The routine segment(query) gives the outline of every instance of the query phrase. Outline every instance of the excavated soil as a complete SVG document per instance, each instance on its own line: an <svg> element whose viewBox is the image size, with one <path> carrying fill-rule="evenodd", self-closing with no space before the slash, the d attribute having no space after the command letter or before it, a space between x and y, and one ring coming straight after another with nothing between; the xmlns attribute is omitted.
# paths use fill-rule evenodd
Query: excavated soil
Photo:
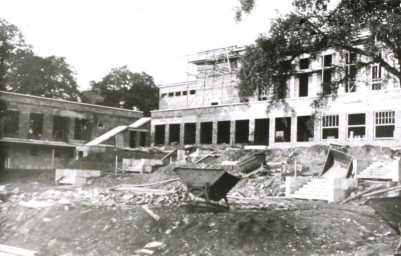
<svg viewBox="0 0 401 256"><path fill-rule="evenodd" d="M184 186L181 181L173 181L163 184L148 186L153 189L161 189L175 192L166 199L141 195L135 195L131 192L109 190L114 186L122 184L147 184L177 178L173 170L175 165L164 167L150 174L133 174L117 175L107 172L103 177L90 180L88 185L83 188L61 187L54 184L54 172L3 172L1 185L5 185L10 194L3 197L0 203L0 244L19 247L38 251L38 255L147 255L143 248L150 242L160 242L158 249L152 249L153 255L191 256L206 255L240 256L247 255L392 255L399 241L400 237L392 226L400 218L399 199L373 199L362 205L366 200L354 201L346 205L330 204L316 201L296 200L275 197L283 194L285 177L294 160L303 165L303 174L317 172L328 149L324 146L317 146L306 149L274 150L267 155L266 162L285 162L277 168L242 180L230 192L231 211L226 213L189 213L180 202ZM394 156L396 153L378 148L365 147L360 149L344 148L339 149L363 157L374 157L379 158ZM236 161L250 152L227 152L220 159ZM161 219L155 220L142 208L144 202L135 201L142 196L146 197L145 204ZM32 208L27 206L27 202L43 203ZM363 190L371 185L361 184L358 189ZM85 160L85 165L99 158L95 157L90 161ZM313 164L307 166L307 161Z"/></svg>

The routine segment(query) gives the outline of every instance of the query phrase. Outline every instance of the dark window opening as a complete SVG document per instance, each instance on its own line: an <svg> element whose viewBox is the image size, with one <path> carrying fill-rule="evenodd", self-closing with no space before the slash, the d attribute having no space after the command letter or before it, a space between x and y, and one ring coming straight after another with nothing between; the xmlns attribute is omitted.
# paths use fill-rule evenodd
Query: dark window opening
<svg viewBox="0 0 401 256"><path fill-rule="evenodd" d="M145 147L146 145L146 141L148 133L146 132L140 132L140 136L139 137L140 139L139 144L141 147Z"/></svg>
<svg viewBox="0 0 401 256"><path fill-rule="evenodd" d="M84 152L82 151L78 151L78 159L83 158L83 156Z"/></svg>
<svg viewBox="0 0 401 256"><path fill-rule="evenodd" d="M14 110L6 110L5 113L3 121L4 122L3 133L4 131L4 136L9 137L13 137L17 135L18 135L19 123L19 112Z"/></svg>
<svg viewBox="0 0 401 256"><path fill-rule="evenodd" d="M231 59L229 60L230 64L230 68L233 69L237 69L238 68L238 64L236 59Z"/></svg>
<svg viewBox="0 0 401 256"><path fill-rule="evenodd" d="M161 96L161 98L163 98L167 96L167 94L166 93L162 93Z"/></svg>
<svg viewBox="0 0 401 256"><path fill-rule="evenodd" d="M345 90L347 93L350 92L355 92L356 90L356 88L355 83L357 70L355 65L348 65L346 68L346 86Z"/></svg>
<svg viewBox="0 0 401 256"><path fill-rule="evenodd" d="M100 129L104 129L104 127L105 127L103 122L98 122L98 128Z"/></svg>
<svg viewBox="0 0 401 256"><path fill-rule="evenodd" d="M180 135L180 124L170 124L169 127L169 142L170 144L175 143L179 143Z"/></svg>
<svg viewBox="0 0 401 256"><path fill-rule="evenodd" d="M169 98L170 97L173 97L175 95L173 94L175 93L172 92L168 93Z"/></svg>
<svg viewBox="0 0 401 256"><path fill-rule="evenodd" d="M328 67L332 65L332 56L331 54L329 55L324 55L323 57L323 61L324 67Z"/></svg>
<svg viewBox="0 0 401 256"><path fill-rule="evenodd" d="M309 68L310 60L309 58L302 58L304 59L300 59L300 64L299 62L300 68L301 69L307 69Z"/></svg>
<svg viewBox="0 0 401 256"><path fill-rule="evenodd" d="M69 119L68 117L54 116L53 119L53 139L58 140L68 141L69 125Z"/></svg>
<svg viewBox="0 0 401 256"><path fill-rule="evenodd" d="M190 95L194 95L196 92L196 90L190 90Z"/></svg>
<svg viewBox="0 0 401 256"><path fill-rule="evenodd" d="M219 144L228 143L226 144L230 143L230 121L221 121L217 122L217 143Z"/></svg>
<svg viewBox="0 0 401 256"><path fill-rule="evenodd" d="M236 120L235 123L235 143L248 143L249 141L249 120Z"/></svg>
<svg viewBox="0 0 401 256"><path fill-rule="evenodd" d="M177 91L179 92L175 92L175 96L181 96L181 91Z"/></svg>
<svg viewBox="0 0 401 256"><path fill-rule="evenodd" d="M275 142L290 142L291 140L291 117L284 117L282 118L276 118L275 121Z"/></svg>
<svg viewBox="0 0 401 256"><path fill-rule="evenodd" d="M154 144L157 145L164 145L165 143L165 125L155 125L155 140Z"/></svg>
<svg viewBox="0 0 401 256"><path fill-rule="evenodd" d="M212 102L211 105L216 106L214 105L218 105L218 102Z"/></svg>
<svg viewBox="0 0 401 256"><path fill-rule="evenodd" d="M213 122L204 122L200 124L200 143L203 144L212 144Z"/></svg>
<svg viewBox="0 0 401 256"><path fill-rule="evenodd" d="M299 97L307 97L308 95L308 84L309 76L306 74L304 74L299 76Z"/></svg>
<svg viewBox="0 0 401 256"><path fill-rule="evenodd" d="M390 125L388 126L380 126L376 127L375 136L377 138L393 138L394 136L395 127L394 125Z"/></svg>
<svg viewBox="0 0 401 256"><path fill-rule="evenodd" d="M187 91L183 91L182 94L182 95L186 96L188 92Z"/></svg>
<svg viewBox="0 0 401 256"><path fill-rule="evenodd" d="M34 113L30 113L29 127L28 132L28 138L39 139L42 137L43 121L43 114Z"/></svg>
<svg viewBox="0 0 401 256"><path fill-rule="evenodd" d="M323 73L323 91L327 94L331 94L332 91L331 87L332 75L332 71L330 70L324 70Z"/></svg>
<svg viewBox="0 0 401 256"><path fill-rule="evenodd" d="M90 140L90 133L89 124L88 120L85 119L75 118L74 138L74 139L79 140Z"/></svg>
<svg viewBox="0 0 401 256"><path fill-rule="evenodd" d="M196 123L188 123L184 124L184 144L195 144L196 142Z"/></svg>
<svg viewBox="0 0 401 256"><path fill-rule="evenodd" d="M332 71L330 70L324 70L323 75L323 83L331 83L332 81Z"/></svg>
<svg viewBox="0 0 401 256"><path fill-rule="evenodd" d="M314 122L311 116L301 116L297 117L297 141L300 142L313 141L314 135Z"/></svg>
<svg viewBox="0 0 401 256"><path fill-rule="evenodd" d="M130 131L130 135L129 146L131 148L135 148L137 145L137 131Z"/></svg>
<svg viewBox="0 0 401 256"><path fill-rule="evenodd" d="M267 119L256 119L255 122L255 133L254 144L257 145L264 145L268 146L269 144L269 119L265 118Z"/></svg>

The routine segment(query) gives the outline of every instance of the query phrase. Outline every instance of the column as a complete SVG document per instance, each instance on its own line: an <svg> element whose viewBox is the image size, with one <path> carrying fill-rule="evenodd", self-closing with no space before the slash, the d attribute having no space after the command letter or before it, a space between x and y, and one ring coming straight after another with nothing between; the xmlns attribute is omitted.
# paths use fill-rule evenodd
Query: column
<svg viewBox="0 0 401 256"><path fill-rule="evenodd" d="M217 144L217 121L213 121L212 134L212 144Z"/></svg>
<svg viewBox="0 0 401 256"><path fill-rule="evenodd" d="M250 119L249 122L249 136L248 140L250 144L254 144L255 134L255 119Z"/></svg>

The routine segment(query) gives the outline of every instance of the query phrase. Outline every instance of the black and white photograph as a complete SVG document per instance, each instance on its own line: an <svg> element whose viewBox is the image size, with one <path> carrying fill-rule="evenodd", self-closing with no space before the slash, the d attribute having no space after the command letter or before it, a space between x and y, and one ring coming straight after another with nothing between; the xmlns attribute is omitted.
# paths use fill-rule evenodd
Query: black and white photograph
<svg viewBox="0 0 401 256"><path fill-rule="evenodd" d="M21 256L309 256L350 255L355 256L401 256L401 0L18 0L0 0L0 256Z"/></svg>

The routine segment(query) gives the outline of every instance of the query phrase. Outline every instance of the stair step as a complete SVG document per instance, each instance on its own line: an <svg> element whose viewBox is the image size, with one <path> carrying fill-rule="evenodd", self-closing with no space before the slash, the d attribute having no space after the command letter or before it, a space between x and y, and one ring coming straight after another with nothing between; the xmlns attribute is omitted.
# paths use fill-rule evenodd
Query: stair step
<svg viewBox="0 0 401 256"><path fill-rule="evenodd" d="M309 195L299 194L297 194L291 195L292 198L303 199L321 200L329 201L328 197L319 196Z"/></svg>

